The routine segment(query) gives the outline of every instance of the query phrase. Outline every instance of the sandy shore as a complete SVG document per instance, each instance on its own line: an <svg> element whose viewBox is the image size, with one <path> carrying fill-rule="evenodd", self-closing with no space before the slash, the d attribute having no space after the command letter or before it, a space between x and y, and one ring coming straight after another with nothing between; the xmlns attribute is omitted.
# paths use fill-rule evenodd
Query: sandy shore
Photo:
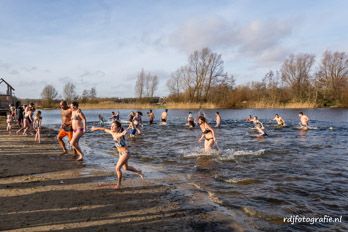
<svg viewBox="0 0 348 232"><path fill-rule="evenodd" d="M100 187L98 183L110 183L115 178L112 170L106 171L96 167L85 167L82 163L72 160L72 155L64 156L59 156L60 151L56 143L54 132L46 129L43 134L42 144L35 144L32 137L8 135L4 127L4 120L0 119L0 230L5 231L141 231L242 231L238 225L232 222L232 218L217 211L215 206L206 202L198 193L194 196L178 189L175 185L151 180L142 180L134 176L126 176L122 190L114 190L109 186Z"/></svg>

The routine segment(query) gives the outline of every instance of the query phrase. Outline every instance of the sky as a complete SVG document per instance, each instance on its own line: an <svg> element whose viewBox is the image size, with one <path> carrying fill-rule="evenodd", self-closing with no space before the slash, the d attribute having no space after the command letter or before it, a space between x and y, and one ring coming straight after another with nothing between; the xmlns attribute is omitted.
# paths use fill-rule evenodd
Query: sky
<svg viewBox="0 0 348 232"><path fill-rule="evenodd" d="M63 86L68 82L74 82L78 95L85 89L96 88L98 97L133 97L135 81L138 73L143 69L159 77L159 87L156 95L163 96L168 94L166 83L174 71L187 63L188 57L194 50L208 47L213 51L222 55L226 72L234 75L237 85L261 80L269 70L278 70L283 62L290 54L305 53L315 54L318 64L325 50L348 52L348 24L347 15L348 1L342 0L242 0L238 1L212 0L156 0L137 1L97 0L0 0L0 76L9 82L15 89L16 96L22 98L39 98L44 85L51 84L62 94Z"/></svg>

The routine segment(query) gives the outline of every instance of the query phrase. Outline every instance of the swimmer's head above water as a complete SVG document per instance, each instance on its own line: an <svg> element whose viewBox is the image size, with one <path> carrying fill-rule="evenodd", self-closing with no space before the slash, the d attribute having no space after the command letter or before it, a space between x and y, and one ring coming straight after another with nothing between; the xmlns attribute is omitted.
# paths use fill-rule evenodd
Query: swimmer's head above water
<svg viewBox="0 0 348 232"><path fill-rule="evenodd" d="M206 118L205 117L201 115L201 116L198 117L198 124L200 124L200 125L204 123L206 123Z"/></svg>
<svg viewBox="0 0 348 232"><path fill-rule="evenodd" d="M119 121L115 121L111 123L111 125L110 130L114 132L118 132L122 127L120 122Z"/></svg>

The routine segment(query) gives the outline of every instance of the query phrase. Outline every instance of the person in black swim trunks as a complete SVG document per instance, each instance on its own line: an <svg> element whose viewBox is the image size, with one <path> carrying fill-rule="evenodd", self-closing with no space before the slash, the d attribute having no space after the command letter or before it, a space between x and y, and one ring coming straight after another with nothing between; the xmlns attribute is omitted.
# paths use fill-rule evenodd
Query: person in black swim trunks
<svg viewBox="0 0 348 232"><path fill-rule="evenodd" d="M195 126L194 118L191 111L190 113L189 111L189 114L187 120L187 124L189 127L190 128L194 128Z"/></svg>
<svg viewBox="0 0 348 232"><path fill-rule="evenodd" d="M205 117L203 116L199 116L198 121L198 123L202 132L202 136L200 137L199 142L201 142L203 138L204 140L204 151L207 152L211 151L211 150L216 142L215 135L213 128L208 124Z"/></svg>
<svg viewBox="0 0 348 232"><path fill-rule="evenodd" d="M167 124L168 110L169 109L165 109L165 110L166 111L162 112L161 117L161 125L166 125Z"/></svg>

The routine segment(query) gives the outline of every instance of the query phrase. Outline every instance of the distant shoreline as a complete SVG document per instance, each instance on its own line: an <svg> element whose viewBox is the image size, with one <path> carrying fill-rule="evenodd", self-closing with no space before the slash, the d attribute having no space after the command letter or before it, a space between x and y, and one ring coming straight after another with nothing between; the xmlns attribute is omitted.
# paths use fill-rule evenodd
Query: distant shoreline
<svg viewBox="0 0 348 232"><path fill-rule="evenodd" d="M277 104L259 102L251 103L247 103L240 107L226 107L217 105L210 103L201 103L203 104L195 103L174 103L160 104L138 103L125 103L103 102L98 103L80 103L80 108L83 109L183 109L181 110L190 109L308 109L331 108L347 108L345 107L334 106L328 107L324 107L318 106L313 103L286 103L282 104L276 103ZM44 108L47 109L58 109L55 107L51 108Z"/></svg>

